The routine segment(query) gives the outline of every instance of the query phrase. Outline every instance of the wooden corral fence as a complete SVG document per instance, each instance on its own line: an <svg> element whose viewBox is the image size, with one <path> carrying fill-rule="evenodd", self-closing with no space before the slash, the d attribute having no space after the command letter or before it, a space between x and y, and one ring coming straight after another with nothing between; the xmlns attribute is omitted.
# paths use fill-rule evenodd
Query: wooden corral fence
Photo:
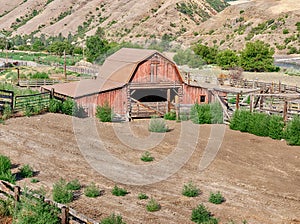
<svg viewBox="0 0 300 224"><path fill-rule="evenodd" d="M4 105L9 104L7 105L11 105L10 106L13 111L14 101L14 92L12 91L4 90L0 90L0 111L3 111L4 107Z"/></svg>
<svg viewBox="0 0 300 224"><path fill-rule="evenodd" d="M29 191L30 195L41 201L52 205L58 208L61 212L60 219L62 224L100 224L94 220L89 218L84 215L79 213L75 210L71 208L70 208L66 205L55 202L53 200L45 198L44 196L34 193L33 193ZM0 180L0 198L13 198L15 202L16 203L20 202L20 199L21 195L22 195L26 196L25 191L22 190L19 186Z"/></svg>
<svg viewBox="0 0 300 224"><path fill-rule="evenodd" d="M27 109L29 109L37 107L40 109L45 109L49 107L50 97L51 99L51 95L49 92L46 92L42 93L34 94L30 95L18 96L15 97L15 101L13 109L14 112L23 111L24 111Z"/></svg>
<svg viewBox="0 0 300 224"><path fill-rule="evenodd" d="M19 81L18 79L18 86L23 87L39 87L45 85L51 85L59 83L60 83L64 82L60 80L46 79L36 79L24 80L20 79Z"/></svg>

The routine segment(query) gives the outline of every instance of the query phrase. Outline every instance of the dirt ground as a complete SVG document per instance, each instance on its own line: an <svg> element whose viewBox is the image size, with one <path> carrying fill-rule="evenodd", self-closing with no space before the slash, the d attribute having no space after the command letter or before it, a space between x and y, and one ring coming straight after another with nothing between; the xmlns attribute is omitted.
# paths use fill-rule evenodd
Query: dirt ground
<svg viewBox="0 0 300 224"><path fill-rule="evenodd" d="M105 193L99 197L94 199L86 198L83 193L69 205L74 209L98 221L114 212L122 215L125 223L192 223L190 220L192 209L202 202L222 223L227 223L232 219L236 224L246 220L250 223L295 224L300 222L300 147L292 147L287 145L285 141L279 141L230 130L225 126L225 135L220 149L215 159L208 168L203 171L198 169L205 148L211 136L212 126L208 125L197 126L199 133L196 149L186 163L174 174L165 180L147 185L122 184L112 180L96 171L87 161L78 147L74 130L74 121L70 116L48 113L40 116L15 118L8 120L5 125L0 125L0 153L9 156L15 165L13 172L18 172L18 166L29 163L38 173L35 178L39 178L40 183L31 183L29 179L23 179L16 183L21 186L27 186L32 189L37 189L43 186L50 195L53 183L63 178L69 181L76 178L84 185L94 182ZM149 136L148 127L149 120L136 120L130 123L120 123L116 124L95 122L99 137L104 143L108 152L124 162L145 166L140 157L143 151L131 148L121 141L118 132L130 127L134 135L140 139ZM158 145L149 150L155 158L154 165L159 163L172 152L182 136L184 123L168 122L171 132L155 136L162 139ZM154 198L161 204L161 210L153 213L147 212L145 206L148 201L138 200L137 194L143 192ZM200 188L202 193L196 198L187 198L181 194L183 185L191 180ZM218 191L222 193L226 201L218 206L208 202L209 193ZM116 184L127 189L130 193L122 198L111 195L111 190ZM91 134L87 132L93 128L86 126L87 134L86 143L92 150L97 149L97 141L90 144ZM92 119L81 120L83 125L89 124ZM135 175L120 170L121 175ZM114 170L113 164L106 164L110 169ZM143 178L152 178L150 175ZM188 148L190 143L186 142Z"/></svg>

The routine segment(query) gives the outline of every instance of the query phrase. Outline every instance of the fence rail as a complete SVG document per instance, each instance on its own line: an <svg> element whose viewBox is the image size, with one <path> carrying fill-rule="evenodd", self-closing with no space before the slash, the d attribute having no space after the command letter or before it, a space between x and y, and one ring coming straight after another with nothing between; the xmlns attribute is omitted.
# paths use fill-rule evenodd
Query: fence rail
<svg viewBox="0 0 300 224"><path fill-rule="evenodd" d="M44 109L48 108L51 96L52 95L48 92L43 92L45 93L31 94L33 95L16 96L15 99L15 103L13 109L15 112L29 110L34 110L34 108L43 109Z"/></svg>
<svg viewBox="0 0 300 224"><path fill-rule="evenodd" d="M13 109L14 97L14 92L12 91L4 90L0 90L0 111L3 111L4 107L6 104L10 105L11 109Z"/></svg>
<svg viewBox="0 0 300 224"><path fill-rule="evenodd" d="M60 209L61 213L60 217L61 221L62 224L76 223L81 224L100 224L94 220L89 218L73 209L63 204L58 203L41 195L35 193L31 193L32 196L42 201L43 202L50 204ZM21 195L25 195L25 191L22 190L19 186L0 180L0 196L2 196L2 198L13 198L16 203L20 201L20 197Z"/></svg>

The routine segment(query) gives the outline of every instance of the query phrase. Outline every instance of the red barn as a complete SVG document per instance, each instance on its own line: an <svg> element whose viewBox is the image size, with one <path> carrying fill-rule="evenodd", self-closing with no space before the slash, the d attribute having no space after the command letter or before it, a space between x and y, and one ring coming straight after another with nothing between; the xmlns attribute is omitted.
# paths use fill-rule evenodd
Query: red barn
<svg viewBox="0 0 300 224"><path fill-rule="evenodd" d="M190 85L185 83L175 63L157 51L153 50L123 48L107 58L100 70L97 78L93 79L41 87L45 91L53 91L55 97L68 97L72 98L80 105L86 108L90 116L94 115L96 110L96 105L103 105L106 101L112 107L115 114L125 117L148 117L155 114L162 115L175 108L174 104L187 106L196 103L207 103L209 100L208 89Z"/></svg>

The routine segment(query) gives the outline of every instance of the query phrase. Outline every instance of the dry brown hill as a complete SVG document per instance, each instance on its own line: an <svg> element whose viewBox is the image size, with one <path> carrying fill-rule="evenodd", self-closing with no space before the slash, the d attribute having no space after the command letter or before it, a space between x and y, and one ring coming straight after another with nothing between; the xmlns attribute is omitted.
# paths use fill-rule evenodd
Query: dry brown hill
<svg viewBox="0 0 300 224"><path fill-rule="evenodd" d="M202 34L191 40L191 42L201 39L203 43L207 43L211 45L215 44L223 48L242 49L246 41L262 40L270 44L276 49L277 53L285 53L289 51L291 47L296 47L300 51L300 1L292 0L254 0L250 1L241 0L242 4L236 4L229 7L220 13L198 26L196 31ZM296 22L299 22L299 31L297 31Z"/></svg>
<svg viewBox="0 0 300 224"><path fill-rule="evenodd" d="M150 37L160 37L164 34L171 34L176 38L183 35L214 15L223 9L226 5L223 0L154 0L150 1L130 0L60 0L14 0L8 1L4 0L0 0L1 5L0 12L0 30L4 29L12 31L12 34L29 34L33 32L37 34L43 33L49 35L57 35L60 33L66 37L68 34L85 33L89 35L94 34L98 27L104 27L108 39L120 41L121 40L128 40L143 41Z"/></svg>

